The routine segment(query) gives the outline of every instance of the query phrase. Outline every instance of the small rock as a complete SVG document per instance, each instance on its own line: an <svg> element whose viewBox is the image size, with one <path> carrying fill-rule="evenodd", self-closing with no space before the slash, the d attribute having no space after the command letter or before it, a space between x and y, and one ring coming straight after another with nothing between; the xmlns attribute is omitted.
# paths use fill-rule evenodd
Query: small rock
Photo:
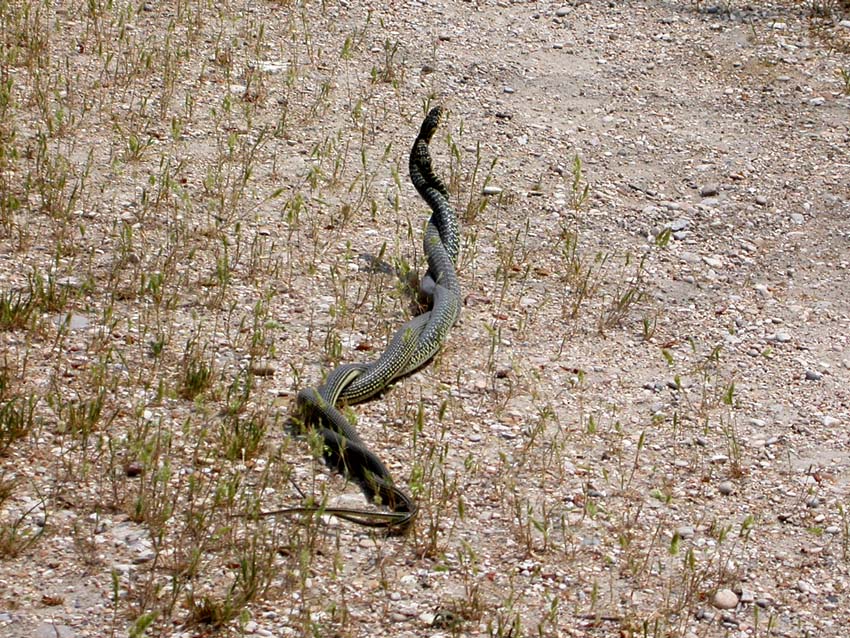
<svg viewBox="0 0 850 638"><path fill-rule="evenodd" d="M288 69L289 67L288 63L283 61L259 61L253 66L260 71L271 74L278 74Z"/></svg>
<svg viewBox="0 0 850 638"><path fill-rule="evenodd" d="M756 204L760 206L766 206L768 201L766 197L762 195L758 195L755 199Z"/></svg>
<svg viewBox="0 0 850 638"><path fill-rule="evenodd" d="M57 278L56 282L58 285L76 289L82 288L83 284L82 280L78 277L71 275Z"/></svg>
<svg viewBox="0 0 850 638"><path fill-rule="evenodd" d="M509 86L505 86L504 88L503 86L503 92L507 94L511 94L515 93L515 89Z"/></svg>
<svg viewBox="0 0 850 638"><path fill-rule="evenodd" d="M669 224L669 228L674 232L681 231L687 229L690 223L690 220L686 218L680 218L673 221Z"/></svg>
<svg viewBox="0 0 850 638"><path fill-rule="evenodd" d="M676 529L676 533L680 538L684 539L688 539L693 537L695 532L694 527L685 525L680 527Z"/></svg>
<svg viewBox="0 0 850 638"><path fill-rule="evenodd" d="M813 370L807 370L805 373L805 379L811 381L817 381L821 380L823 376L820 372Z"/></svg>
<svg viewBox="0 0 850 638"><path fill-rule="evenodd" d="M422 613L417 617L423 624L427 626L431 626L434 621L436 617L436 614L427 611Z"/></svg>
<svg viewBox="0 0 850 638"><path fill-rule="evenodd" d="M487 185L482 188L482 194L486 196L493 195L497 195L501 193L502 189L496 186Z"/></svg>
<svg viewBox="0 0 850 638"><path fill-rule="evenodd" d="M276 369L273 363L266 361L256 361L252 363L250 370L252 374L256 376L267 377L274 376Z"/></svg>
<svg viewBox="0 0 850 638"><path fill-rule="evenodd" d="M718 609L725 610L735 609L739 601L738 596L730 589L724 588L718 590L715 594L712 601L713 606Z"/></svg>
<svg viewBox="0 0 850 638"><path fill-rule="evenodd" d="M563 6L556 9L555 13L556 17L563 17L567 16L570 12L571 11L570 7Z"/></svg>
<svg viewBox="0 0 850 638"><path fill-rule="evenodd" d="M842 20L839 22L839 26L850 29L850 20Z"/></svg>
<svg viewBox="0 0 850 638"><path fill-rule="evenodd" d="M755 601L755 596L753 591L746 589L742 589L740 596L740 602L744 604L751 604Z"/></svg>
<svg viewBox="0 0 850 638"><path fill-rule="evenodd" d="M71 330L79 330L87 328L89 325L89 320L86 316L73 312L56 315L53 320L53 323L58 326L65 326Z"/></svg>
<svg viewBox="0 0 850 638"><path fill-rule="evenodd" d="M734 616L734 615L728 612L721 613L721 623L726 627L738 627L740 623Z"/></svg>
<svg viewBox="0 0 850 638"><path fill-rule="evenodd" d="M142 463L138 461L132 461L127 463L124 467L125 475L129 478L134 478L139 476L142 474L144 467Z"/></svg>
<svg viewBox="0 0 850 638"><path fill-rule="evenodd" d="M716 184L706 184L701 187L700 192L701 197L713 197L719 194L719 186Z"/></svg>
<svg viewBox="0 0 850 638"><path fill-rule="evenodd" d="M800 225L804 223L805 219L803 215L799 213L792 213L790 216L791 221L796 224Z"/></svg>
<svg viewBox="0 0 850 638"><path fill-rule="evenodd" d="M50 623L43 623L38 626L32 634L33 638L73 638L75 634L72 628L66 625Z"/></svg>
<svg viewBox="0 0 850 638"><path fill-rule="evenodd" d="M840 424L840 420L837 418L828 415L821 418L821 423L826 427L834 427Z"/></svg>
<svg viewBox="0 0 850 638"><path fill-rule="evenodd" d="M734 484L729 481L725 481L720 483L717 487L718 491L723 495L727 496L732 494L734 491Z"/></svg>
<svg viewBox="0 0 850 638"><path fill-rule="evenodd" d="M826 99L823 97L816 97L809 100L809 104L812 106L821 106L826 103Z"/></svg>
<svg viewBox="0 0 850 638"><path fill-rule="evenodd" d="M768 336L767 339L768 341L772 341L780 343L786 343L791 342L792 338L790 334L783 332L779 332Z"/></svg>
<svg viewBox="0 0 850 638"><path fill-rule="evenodd" d="M725 463L729 460L728 456L722 454L718 454L712 456L709 460L710 463L715 464L721 464Z"/></svg>

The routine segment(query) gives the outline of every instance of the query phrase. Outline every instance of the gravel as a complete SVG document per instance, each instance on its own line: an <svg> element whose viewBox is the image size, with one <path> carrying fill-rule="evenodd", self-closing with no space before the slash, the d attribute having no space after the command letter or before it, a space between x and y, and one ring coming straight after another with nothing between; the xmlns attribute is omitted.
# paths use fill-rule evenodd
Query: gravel
<svg viewBox="0 0 850 638"><path fill-rule="evenodd" d="M199 5L191 23L166 3L148 3L143 11L93 17L53 5L36 22L57 26L45 54L58 63L48 74L32 76L33 49L8 69L14 90L0 140L16 140L0 171L0 186L23 202L0 214L0 290L26 290L35 271L69 283L67 303L43 303L37 328L0 330L8 391L36 397L37 425L0 456L2 482L15 485L0 509L3 527L41 536L0 563L0 635L81 638L128 634L142 610L166 607L175 581L180 587L170 616L160 616L148 635L194 637L214 630L188 624L189 601L225 600L257 556L269 562L268 585L221 630L222 635L491 635L612 636L648 626L663 636L755 635L753 603L776 635L843 638L850 623L846 506L850 470L850 292L847 98L835 69L850 68L849 54L819 38L850 35L844 22L810 25L806 5L786 0L760 3L592 2L549 4L512 2L384 3L251 3L238 7ZM344 507L363 507L361 491L318 462L306 437L291 437L291 402L335 363L373 360L416 303L400 273L423 274L421 231L428 212L405 177L408 147L425 103L446 102L452 111L433 142L435 165L461 215L463 312L436 361L352 410L358 429L404 487L414 487L421 510L415 534L390 537L324 516L243 517L254 509L298 506L311 497ZM192 353L211 363L211 388L193 397L181 389ZM99 58L97 38L107 47L120 44L154 56ZM48 211L51 184L63 184L66 206ZM44 168L70 167L64 181L34 178ZM231 437L260 427L259 450ZM172 96L162 71L176 73ZM583 177L572 187L576 155Z"/></svg>

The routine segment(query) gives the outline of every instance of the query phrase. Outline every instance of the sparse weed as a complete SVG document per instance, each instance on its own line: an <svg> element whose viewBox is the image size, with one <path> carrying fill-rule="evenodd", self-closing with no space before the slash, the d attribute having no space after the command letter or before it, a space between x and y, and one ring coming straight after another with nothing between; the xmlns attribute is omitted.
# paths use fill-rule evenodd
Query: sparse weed
<svg viewBox="0 0 850 638"><path fill-rule="evenodd" d="M183 399L193 400L212 386L213 366L210 360L206 357L203 348L199 349L193 341L187 347L183 357L180 383L178 392Z"/></svg>
<svg viewBox="0 0 850 638"><path fill-rule="evenodd" d="M46 519L35 525L31 515L38 510L45 510L46 518L45 501L40 499L24 511L9 510L3 507L3 512L0 516L0 558L13 558L23 553L39 539L46 526ZM5 472L0 475L0 507L4 506L14 493L19 484L14 478L7 478Z"/></svg>
<svg viewBox="0 0 850 638"><path fill-rule="evenodd" d="M0 400L0 456L5 455L13 444L18 440L27 436L34 431L36 424L35 410L38 400L35 396L14 396Z"/></svg>
<svg viewBox="0 0 850 638"><path fill-rule="evenodd" d="M0 330L15 330L29 327L31 318L36 308L31 296L26 296L18 291L9 291L5 292L0 292Z"/></svg>

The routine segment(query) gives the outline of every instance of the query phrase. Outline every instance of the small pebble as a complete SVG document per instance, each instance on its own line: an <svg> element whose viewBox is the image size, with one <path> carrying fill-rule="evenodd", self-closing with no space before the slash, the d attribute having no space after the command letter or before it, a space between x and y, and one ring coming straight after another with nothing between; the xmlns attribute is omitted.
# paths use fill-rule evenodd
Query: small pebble
<svg viewBox="0 0 850 638"><path fill-rule="evenodd" d="M486 196L489 195L496 195L500 194L503 190L499 187L490 185L488 185L482 188L482 194Z"/></svg>
<svg viewBox="0 0 850 638"><path fill-rule="evenodd" d="M821 380L823 376L820 372L813 370L807 370L805 373L805 379L811 381L817 381Z"/></svg>
<svg viewBox="0 0 850 638"><path fill-rule="evenodd" d="M132 478L140 476L142 474L144 467L142 463L138 461L131 461L125 465L124 469L126 477Z"/></svg>
<svg viewBox="0 0 850 638"><path fill-rule="evenodd" d="M758 195L755 199L756 204L760 206L766 206L768 201L766 197L762 195Z"/></svg>
<svg viewBox="0 0 850 638"><path fill-rule="evenodd" d="M676 533L680 538L685 539L692 538L695 532L694 528L691 526L680 526L676 531Z"/></svg>
<svg viewBox="0 0 850 638"><path fill-rule="evenodd" d="M701 187L700 192L701 197L713 197L719 194L719 186L716 184L706 184Z"/></svg>
<svg viewBox="0 0 850 638"><path fill-rule="evenodd" d="M728 481L724 481L717 486L718 491L723 495L731 495L734 491L734 486L732 482Z"/></svg>
<svg viewBox="0 0 850 638"><path fill-rule="evenodd" d="M570 7L564 6L557 8L555 12L556 17L563 17L567 16L570 12L571 11Z"/></svg>
<svg viewBox="0 0 850 638"><path fill-rule="evenodd" d="M738 596L731 589L723 588L717 591L714 596L712 602L713 606L718 609L725 610L734 609L738 603Z"/></svg>

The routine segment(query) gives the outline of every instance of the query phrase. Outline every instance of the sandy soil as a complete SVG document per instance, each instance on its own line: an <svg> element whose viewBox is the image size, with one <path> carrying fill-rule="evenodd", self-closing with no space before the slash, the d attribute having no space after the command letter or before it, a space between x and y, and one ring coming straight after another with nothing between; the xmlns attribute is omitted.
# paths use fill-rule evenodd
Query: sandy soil
<svg viewBox="0 0 850 638"><path fill-rule="evenodd" d="M3 318L0 442L0 634L11 636L197 635L324 636L845 636L850 617L850 101L840 70L850 74L849 11L837 1L828 20L814 15L808 2L583 2L294 3L282 2L2 5L8 101L3 105L0 240L0 309L14 317L14 299L32 299L32 312L17 324ZM436 170L449 182L465 235L459 269L465 298L462 316L435 362L352 412L360 431L423 508L412 534L390 537L329 518L248 516L313 498L363 508L359 491L320 465L304 437L291 437L286 425L295 393L340 361L372 360L412 310L404 272L422 270L421 231L428 212L406 177L407 152L426 106L446 104L451 114L433 144Z"/></svg>

